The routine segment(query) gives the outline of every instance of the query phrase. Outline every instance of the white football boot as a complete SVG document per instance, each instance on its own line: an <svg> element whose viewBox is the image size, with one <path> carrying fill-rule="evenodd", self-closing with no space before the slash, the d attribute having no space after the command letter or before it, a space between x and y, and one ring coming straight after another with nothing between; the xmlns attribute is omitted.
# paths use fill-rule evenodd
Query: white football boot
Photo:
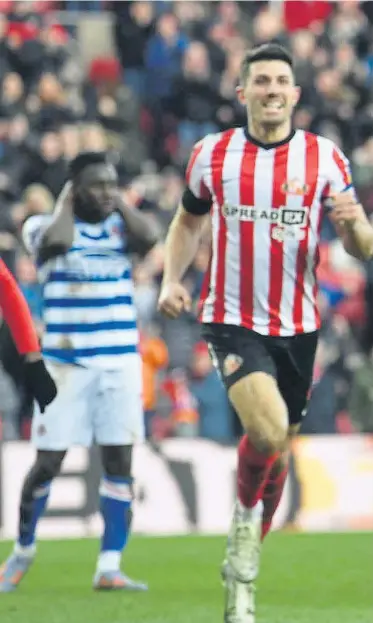
<svg viewBox="0 0 373 623"><path fill-rule="evenodd" d="M259 501L253 509L246 509L238 499L235 504L232 520L228 536L226 556L222 569L222 575L225 588L225 623L255 623L255 581L259 572L262 526L263 502Z"/></svg>

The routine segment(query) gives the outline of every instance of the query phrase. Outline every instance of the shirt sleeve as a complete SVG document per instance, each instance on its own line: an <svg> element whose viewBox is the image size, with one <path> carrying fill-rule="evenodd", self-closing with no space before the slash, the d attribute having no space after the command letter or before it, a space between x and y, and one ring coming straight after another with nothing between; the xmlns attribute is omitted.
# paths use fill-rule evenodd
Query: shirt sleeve
<svg viewBox="0 0 373 623"><path fill-rule="evenodd" d="M338 194L347 191L347 190L353 193L356 199L356 192L353 185L351 171L351 167L348 159L336 145L333 145L328 178L328 184L325 193L325 197L329 196L332 194Z"/></svg>
<svg viewBox="0 0 373 623"><path fill-rule="evenodd" d="M38 216L33 216L26 220L22 230L22 235L23 241L27 250L31 255L36 256L40 247L41 242L45 231L51 220L51 217L46 215L36 215Z"/></svg>
<svg viewBox="0 0 373 623"><path fill-rule="evenodd" d="M4 319L10 331L17 349L20 354L25 354L31 352L36 352L40 350L39 341L30 311L26 301L15 279L6 266L4 262L0 259L0 305Z"/></svg>
<svg viewBox="0 0 373 623"><path fill-rule="evenodd" d="M210 211L212 202L211 194L204 180L204 176L206 169L206 165L204 161L204 141L202 140L195 145L192 151L186 170L186 188L184 192L182 202L185 209L189 212L196 215L202 215L206 214Z"/></svg>

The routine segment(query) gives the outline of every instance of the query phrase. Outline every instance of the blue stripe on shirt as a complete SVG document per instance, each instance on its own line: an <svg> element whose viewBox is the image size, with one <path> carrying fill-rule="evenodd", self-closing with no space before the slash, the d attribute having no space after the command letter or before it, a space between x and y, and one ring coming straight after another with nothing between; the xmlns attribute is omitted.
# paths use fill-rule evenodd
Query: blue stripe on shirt
<svg viewBox="0 0 373 623"><path fill-rule="evenodd" d="M77 282L82 283L101 282L99 283L117 282L120 280L131 280L131 272L127 270L117 277L113 276L94 276L77 273L76 274L67 272L59 271L54 271L49 274L48 279L48 284L51 283L61 282L62 283Z"/></svg>
<svg viewBox="0 0 373 623"><path fill-rule="evenodd" d="M103 240L109 240L110 238L109 234L105 231L99 232L101 233L96 233L94 234L84 230L85 229L80 229L80 232L79 230L80 235L84 237L94 241Z"/></svg>
<svg viewBox="0 0 373 623"><path fill-rule="evenodd" d="M114 305L133 305L133 301L131 296L113 296L115 297L97 298L46 298L44 302L44 309L53 308L91 308L108 307Z"/></svg>
<svg viewBox="0 0 373 623"><path fill-rule="evenodd" d="M46 325L45 333L60 333L64 334L77 333L88 333L102 331L123 330L136 329L137 325L135 321L105 321L101 322L84 324L82 323L77 324L71 323L51 323Z"/></svg>
<svg viewBox="0 0 373 623"><path fill-rule="evenodd" d="M124 256L123 251L120 247L117 246L113 247L109 247L103 248L102 252L96 251L92 251L86 247L72 247L69 252L83 251L82 256L85 259L97 258L102 259L102 258L109 259L117 259L118 256L123 257Z"/></svg>
<svg viewBox="0 0 373 623"><path fill-rule="evenodd" d="M53 348L44 348L43 353L46 357L50 357L62 359L66 361L73 361L80 358L100 356L123 355L137 353L138 350L136 345L125 345L121 346L117 346L105 346L86 348L63 349Z"/></svg>

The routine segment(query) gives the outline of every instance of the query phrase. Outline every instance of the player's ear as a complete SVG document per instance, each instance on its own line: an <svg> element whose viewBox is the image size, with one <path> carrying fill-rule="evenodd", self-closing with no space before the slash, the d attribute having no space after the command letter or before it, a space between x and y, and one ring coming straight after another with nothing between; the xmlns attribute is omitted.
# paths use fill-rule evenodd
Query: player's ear
<svg viewBox="0 0 373 623"><path fill-rule="evenodd" d="M298 103L300 99L301 95L301 87L299 86L295 86L294 89L293 102L293 104L295 107Z"/></svg>
<svg viewBox="0 0 373 623"><path fill-rule="evenodd" d="M244 88L240 85L238 85L235 90L236 90L236 94L237 98L240 103L240 104L245 105L246 103L246 99L244 91Z"/></svg>

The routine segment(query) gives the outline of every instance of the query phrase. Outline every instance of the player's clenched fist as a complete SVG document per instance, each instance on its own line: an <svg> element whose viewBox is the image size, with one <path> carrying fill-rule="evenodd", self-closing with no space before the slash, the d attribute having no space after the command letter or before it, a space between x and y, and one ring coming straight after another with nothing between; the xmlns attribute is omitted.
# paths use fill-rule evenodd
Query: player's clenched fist
<svg viewBox="0 0 373 623"><path fill-rule="evenodd" d="M158 309L170 318L176 318L184 311L191 311L191 298L187 289L181 283L169 283L162 286L158 303Z"/></svg>
<svg viewBox="0 0 373 623"><path fill-rule="evenodd" d="M358 220L365 220L365 215L364 210L361 204L357 203L352 193L346 192L335 194L332 198L332 209L330 213L330 217L331 221L338 225L353 225Z"/></svg>

